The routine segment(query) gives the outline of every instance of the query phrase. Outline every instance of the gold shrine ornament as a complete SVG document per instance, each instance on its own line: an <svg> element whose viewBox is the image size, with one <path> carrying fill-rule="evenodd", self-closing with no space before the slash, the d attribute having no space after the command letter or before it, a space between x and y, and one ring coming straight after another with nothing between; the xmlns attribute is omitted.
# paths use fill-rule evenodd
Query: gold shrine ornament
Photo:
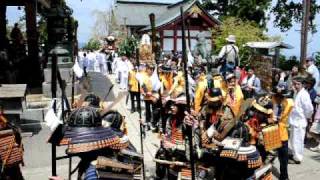
<svg viewBox="0 0 320 180"><path fill-rule="evenodd" d="M195 5L193 6L192 6L189 12L189 15L190 13L192 17L197 18L199 14L202 14L202 10L197 6Z"/></svg>

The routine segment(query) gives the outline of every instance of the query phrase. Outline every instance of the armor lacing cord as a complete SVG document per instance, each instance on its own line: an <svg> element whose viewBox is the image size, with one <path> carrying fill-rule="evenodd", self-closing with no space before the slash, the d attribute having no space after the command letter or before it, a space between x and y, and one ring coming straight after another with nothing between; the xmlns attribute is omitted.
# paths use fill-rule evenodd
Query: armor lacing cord
<svg viewBox="0 0 320 180"><path fill-rule="evenodd" d="M12 140L11 141L10 146L7 152L7 154L8 152L7 157L5 157L2 167L2 171L1 172L5 171L4 170L5 164L6 166L7 161L9 158L11 154L13 147L13 146L15 143L15 138L16 137L12 136Z"/></svg>

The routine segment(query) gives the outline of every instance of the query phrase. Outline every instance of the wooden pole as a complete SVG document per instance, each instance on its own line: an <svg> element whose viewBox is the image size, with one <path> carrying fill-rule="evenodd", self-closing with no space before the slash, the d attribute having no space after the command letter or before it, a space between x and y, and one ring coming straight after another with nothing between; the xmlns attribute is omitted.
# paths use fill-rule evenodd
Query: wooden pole
<svg viewBox="0 0 320 180"><path fill-rule="evenodd" d="M191 51L191 42L190 29L190 19L187 20L187 24L188 38L188 43L189 51Z"/></svg>
<svg viewBox="0 0 320 180"><path fill-rule="evenodd" d="M57 81L57 56L54 51L54 54L52 56L52 64L51 87L52 99L56 99ZM56 170L56 147L55 143L52 143L52 149L51 147L52 153L52 176L56 176L57 175ZM53 108L53 109L56 114L56 103L54 103Z"/></svg>
<svg viewBox="0 0 320 180"><path fill-rule="evenodd" d="M143 125L140 121L139 124L140 122L140 138L141 152L142 156L144 154L143 141L143 137L145 132L144 131ZM139 121L141 120L142 120L141 102L140 96L141 98L141 91L140 84L138 81L138 88L139 92L138 101L138 107L141 107L138 109L139 113ZM138 67L137 72L139 72L140 63L139 58L139 50L137 47L136 51L136 55L137 69ZM142 174L143 180L145 180L145 173L144 158L142 158Z"/></svg>
<svg viewBox="0 0 320 180"><path fill-rule="evenodd" d="M185 28L184 15L183 11L183 7L180 7L181 18L182 22L182 53L184 70L185 86L186 97L187 105L187 110L190 114L191 111L190 106L191 101L190 99L189 88L188 75L188 71L187 67L188 61L186 51L186 47ZM193 152L193 144L192 127L188 126L187 127L187 131L189 143L190 153L190 160L192 176L192 180L195 180L195 168Z"/></svg>
<svg viewBox="0 0 320 180"><path fill-rule="evenodd" d="M303 0L303 20L301 26L301 44L300 57L300 61L301 65L303 65L305 64L305 60L307 55L307 47L308 33L308 29L310 13L310 8L311 4L310 0Z"/></svg>

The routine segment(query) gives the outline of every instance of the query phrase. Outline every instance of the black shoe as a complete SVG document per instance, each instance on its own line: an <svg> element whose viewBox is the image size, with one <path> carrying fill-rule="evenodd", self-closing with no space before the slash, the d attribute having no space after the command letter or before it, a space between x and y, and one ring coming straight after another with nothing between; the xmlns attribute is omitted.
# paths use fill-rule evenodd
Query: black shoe
<svg viewBox="0 0 320 180"><path fill-rule="evenodd" d="M135 109L131 109L131 113L133 113L137 111Z"/></svg>
<svg viewBox="0 0 320 180"><path fill-rule="evenodd" d="M293 159L289 159L288 162L288 164L301 164L301 161L298 161Z"/></svg>
<svg viewBox="0 0 320 180"><path fill-rule="evenodd" d="M152 132L154 133L158 133L158 127L152 127Z"/></svg>

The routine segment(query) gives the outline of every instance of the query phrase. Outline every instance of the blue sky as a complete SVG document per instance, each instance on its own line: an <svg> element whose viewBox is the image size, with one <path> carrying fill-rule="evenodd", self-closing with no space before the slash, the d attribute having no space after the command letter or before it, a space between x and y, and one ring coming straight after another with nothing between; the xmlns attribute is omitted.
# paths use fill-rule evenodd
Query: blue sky
<svg viewBox="0 0 320 180"><path fill-rule="evenodd" d="M92 14L93 10L105 10L109 8L113 0L66 0L67 4L73 9L73 14L75 18L79 21L78 35L78 39L80 43L86 42L90 38L91 34L91 30L94 24L94 18ZM299 56L300 52L300 34L301 24L296 24L287 32L282 32L277 28L273 27L273 17L271 14L270 18L271 17L267 25L268 29L267 34L272 35L279 35L282 37L283 41L295 47L296 48L288 50L282 51L286 56L290 56L294 55ZM319 32L313 35L309 34L308 43L309 41L308 48L308 53L309 57L313 53L320 50L320 42L319 44L320 36L320 17L319 13L316 17L315 23L317 26ZM12 24L18 20L24 13L22 10L18 11L16 7L8 7L7 12L7 17L9 20L9 24ZM317 0L318 3L320 3L320 0ZM275 3L275 0L272 2ZM295 0L293 1L299 1Z"/></svg>

